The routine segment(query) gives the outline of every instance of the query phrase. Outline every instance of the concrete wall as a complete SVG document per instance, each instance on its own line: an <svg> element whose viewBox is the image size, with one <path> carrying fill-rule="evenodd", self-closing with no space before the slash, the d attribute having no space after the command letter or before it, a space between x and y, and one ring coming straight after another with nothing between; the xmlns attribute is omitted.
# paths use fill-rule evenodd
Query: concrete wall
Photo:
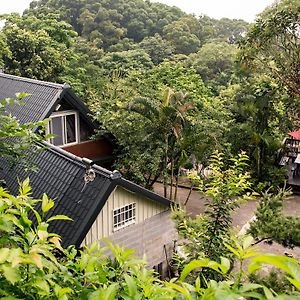
<svg viewBox="0 0 300 300"><path fill-rule="evenodd" d="M164 250L164 245L165 245L168 253L168 257L170 260L174 244L173 242L177 237L176 230L170 216L171 211L167 210L146 220L142 223L129 226L109 236L109 240L118 244L135 250L136 255L141 259L145 253L148 262L151 267L163 262L164 264L163 268L166 269L166 256Z"/></svg>

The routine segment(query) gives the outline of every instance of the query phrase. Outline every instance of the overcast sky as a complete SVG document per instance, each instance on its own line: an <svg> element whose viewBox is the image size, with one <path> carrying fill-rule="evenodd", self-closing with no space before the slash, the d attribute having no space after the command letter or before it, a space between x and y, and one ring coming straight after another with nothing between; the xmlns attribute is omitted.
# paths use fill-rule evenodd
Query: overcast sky
<svg viewBox="0 0 300 300"><path fill-rule="evenodd" d="M234 19L243 19L249 22L253 22L256 15L263 11L266 7L272 4L275 0L153 0L151 1L161 2L169 5L173 5L178 7L182 9L183 11L197 15L205 14L213 18L219 19L223 17Z"/></svg>
<svg viewBox="0 0 300 300"><path fill-rule="evenodd" d="M179 7L186 12L191 13L198 15L205 14L211 17L216 18L228 17L229 18L240 18L250 22L254 21L255 15L263 11L264 8L273 3L274 0L160 0L156 2L161 2L170 5L174 5ZM17 12L22 13L24 9L28 8L31 0L1 0L0 10L0 14L13 12Z"/></svg>

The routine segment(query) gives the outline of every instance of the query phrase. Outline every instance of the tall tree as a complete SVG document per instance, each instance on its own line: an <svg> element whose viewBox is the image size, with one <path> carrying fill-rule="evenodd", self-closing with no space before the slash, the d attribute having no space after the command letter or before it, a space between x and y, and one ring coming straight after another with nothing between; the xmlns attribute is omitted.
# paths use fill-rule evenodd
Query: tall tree
<svg viewBox="0 0 300 300"><path fill-rule="evenodd" d="M150 57L142 48L137 50L130 50L126 51L118 52L107 53L103 58L98 61L98 65L103 68L105 74L110 74L115 71L118 71L127 76L131 71L137 71L146 69L150 69L153 65Z"/></svg>
<svg viewBox="0 0 300 300"><path fill-rule="evenodd" d="M151 58L154 64L157 65L163 61L165 59L167 59L171 57L175 50L175 49L171 44L169 41L163 39L159 34L155 34L154 36L143 39L139 46L147 52Z"/></svg>
<svg viewBox="0 0 300 300"><path fill-rule="evenodd" d="M266 11L255 23L241 44L241 50L240 58L243 64L251 67L255 70L259 69L264 71L268 70L270 75L277 79L283 85L288 88L290 93L299 98L300 94L300 82L299 78L300 62L299 24L300 8L300 4L299 0L289 1L283 0Z"/></svg>
<svg viewBox="0 0 300 300"><path fill-rule="evenodd" d="M170 41L175 49L176 53L190 54L195 52L201 47L201 43L197 35L198 29L197 25L200 25L195 18L191 16L187 17L184 17L170 24L166 25L163 29L163 36L166 40Z"/></svg>
<svg viewBox="0 0 300 300"><path fill-rule="evenodd" d="M142 117L146 118L154 125L152 131L150 134L162 141L162 147L164 154L162 161L161 168L155 176L159 176L161 172L163 172L164 184L164 196L167 197L168 173L168 165L170 162L171 168L171 176L170 199L172 199L174 167L174 165L181 157L181 149L179 144L184 135L187 124L187 114L189 110L194 109L195 105L188 99L187 94L183 94L182 92L175 92L168 88L163 93L162 97L158 103L148 98L138 98L133 100L128 107L131 111L138 113Z"/></svg>
<svg viewBox="0 0 300 300"><path fill-rule="evenodd" d="M222 40L232 44L238 43L245 35L248 31L249 29L249 25L246 21L239 19L220 18L222 19L218 20L215 20L214 24L215 34L215 38L218 40Z"/></svg>
<svg viewBox="0 0 300 300"><path fill-rule="evenodd" d="M253 165L252 165L254 176L258 181L265 182L269 184L278 184L282 182L284 173L275 166L276 158L276 152L280 147L281 141L288 129L288 125L284 120L288 121L286 106L284 103L287 97L284 92L274 80L267 76L262 75L254 77L246 77L241 83L230 87L221 94L231 106L235 121L230 130L228 138L232 146L232 151L237 152L241 149L247 152Z"/></svg>
<svg viewBox="0 0 300 300"><path fill-rule="evenodd" d="M1 53L4 64L4 71L11 74L48 81L57 81L60 75L63 71L66 65L70 51L69 49L72 37L75 36L75 32L71 30L71 26L63 22L57 21L53 15L49 15L49 19L39 20L34 17L22 18L16 15L6 16L6 23L3 32L8 50Z"/></svg>
<svg viewBox="0 0 300 300"><path fill-rule="evenodd" d="M187 60L188 65L193 66L197 72L201 77L204 83L209 87L213 94L217 95L222 88L226 88L230 83L234 73L234 69L237 50L236 46L228 44L227 42L211 42L204 44L198 52L190 55Z"/></svg>
<svg viewBox="0 0 300 300"><path fill-rule="evenodd" d="M186 252L186 262L193 259L206 258L215 259L221 255L232 259L232 255L224 243L231 244L233 237L230 231L232 220L231 214L240 204L244 200L249 199L250 195L249 190L251 186L250 180L250 174L246 171L248 158L244 152L226 162L223 154L215 151L210 160L211 175L205 179L199 176L191 176L194 181L199 185L199 189L207 198L205 205L207 210L195 218L188 217L183 211L175 211L173 217L180 236L189 241L185 246ZM203 268L204 273L215 279L220 278L220 274Z"/></svg>
<svg viewBox="0 0 300 300"><path fill-rule="evenodd" d="M145 185L151 186L162 172L164 164L165 144L165 136L161 137L167 130L169 143L171 135L173 143L174 132L171 128L168 120L162 121L151 121L151 117L145 118L154 110L159 111L162 106L162 95L164 90L171 88L175 94L183 97L173 100L177 103L182 100L184 102L189 102L187 97L183 96L187 94L194 103L194 109L189 109L185 113L182 105L183 115L187 114L189 127L185 127L184 137L189 130L189 140L191 141L191 136L196 134L197 110L202 108L202 103L206 95L206 90L200 78L193 69L188 69L179 64L171 63L166 62L146 71L134 72L127 77L122 77L120 73L113 73L112 79L109 80L102 91L96 96L92 107L105 129L113 133L121 146L121 152L117 164L117 168L121 170L125 175L135 181ZM192 153L198 144L191 144L185 139L180 139L180 146L174 147L174 155L178 156L182 148L186 149L187 153ZM135 102L134 99L139 99L145 104L141 106L145 111L145 116L126 109L130 103ZM164 108L164 112L168 113L175 118L175 107L179 108L181 104L172 108L171 101L169 107ZM171 162L170 157L170 151L168 151L168 163ZM174 158L174 166L178 164ZM203 115L209 115L206 110ZM183 91L179 94L175 91ZM179 110L177 117L180 117Z"/></svg>

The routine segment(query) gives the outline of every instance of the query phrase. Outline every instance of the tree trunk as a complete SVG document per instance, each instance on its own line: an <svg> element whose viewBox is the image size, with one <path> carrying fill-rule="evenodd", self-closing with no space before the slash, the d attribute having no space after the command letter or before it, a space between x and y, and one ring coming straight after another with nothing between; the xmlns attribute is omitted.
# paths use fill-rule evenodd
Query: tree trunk
<svg viewBox="0 0 300 300"><path fill-rule="evenodd" d="M190 189L189 193L186 200L184 204L184 206L186 206L188 202L194 186L194 183L192 183Z"/></svg>
<svg viewBox="0 0 300 300"><path fill-rule="evenodd" d="M178 167L178 171L176 177L176 185L175 189L174 202L177 203L177 195L179 182L180 168L181 167Z"/></svg>
<svg viewBox="0 0 300 300"><path fill-rule="evenodd" d="M166 134L165 139L165 147L164 164L163 177L164 193L164 197L167 198L167 191L168 179L167 172L168 156L168 137Z"/></svg>
<svg viewBox="0 0 300 300"><path fill-rule="evenodd" d="M173 187L174 171L174 160L173 155L172 153L171 164L171 173L170 188L170 199L172 202L173 196Z"/></svg>
<svg viewBox="0 0 300 300"><path fill-rule="evenodd" d="M261 177L261 148L262 147L258 146L257 157L257 178L260 179Z"/></svg>

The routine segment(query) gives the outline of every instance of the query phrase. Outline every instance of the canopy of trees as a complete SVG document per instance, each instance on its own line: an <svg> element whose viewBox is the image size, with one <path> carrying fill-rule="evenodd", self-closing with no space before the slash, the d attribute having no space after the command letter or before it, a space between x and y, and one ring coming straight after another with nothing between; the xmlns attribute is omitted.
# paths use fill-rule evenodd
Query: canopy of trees
<svg viewBox="0 0 300 300"><path fill-rule="evenodd" d="M144 0L41 0L32 2L22 16L14 14L2 16L6 23L0 33L0 67L7 73L44 80L69 83L90 107L94 118L102 124L99 133L108 132L114 135L118 143L116 167L128 178L149 188L160 178L164 183L166 196L175 201L181 168L208 164L210 155L214 153L211 167L214 173L206 183L200 178L200 188L212 201L207 203L208 211L197 219L191 219L180 213L175 216L180 235L190 240L187 265L181 265L181 274L177 282L162 283L140 263L128 261L129 252L111 247L115 257L113 261L101 256L98 248L89 249L85 252L61 248L58 237L47 233L47 225L51 220L43 221L37 213L33 212L37 218L35 225L27 218L36 202L30 198L28 180L20 186L20 196L12 196L5 189L0 189L0 287L0 297L35 299L49 298L58 299L115 299L117 294L126 299L254 299L296 299L300 284L298 263L286 257L257 256L249 269L250 273L263 262L278 266L287 273L292 295L277 295L275 291L258 284L245 284L246 276L243 267L244 259L257 255L250 246L253 242L249 237L236 241L229 232L231 221L230 213L239 205L238 201L252 187L264 192L257 213L257 220L250 229L255 237L271 239L291 248L300 245L299 232L293 228L299 226L299 219L282 216L283 191L274 196L269 193L283 182L286 170L278 167L276 153L285 134L294 129L299 129L300 63L299 32L300 0L282 0L267 8L252 25L240 20L221 19L217 20L204 16L197 17L184 13L178 8ZM0 145L2 155L19 159L32 143L42 136L29 134L32 129L45 123L28 124L21 128L16 120L3 113L8 100L0 102ZM45 196L40 200L44 214L54 203ZM51 252L59 250L64 254L65 260L59 261ZM231 273L234 259L240 263L238 274ZM194 280L188 283L184 280L196 269ZM23 143L12 143L16 136L23 139ZM249 173L244 171L248 155L249 159ZM227 159L238 154L237 159ZM202 271L198 278L199 267Z"/></svg>
<svg viewBox="0 0 300 300"><path fill-rule="evenodd" d="M252 27L242 20L221 19L217 20L204 16L197 17L184 13L180 9L159 3L137 0L100 1L92 0L42 0L33 2L21 17L17 15L2 16L6 21L0 36L1 64L4 72L39 79L60 82L68 82L89 106L103 126L101 130L108 131L115 136L120 146L116 166L131 178L149 187L167 166L166 176L173 178L192 155L198 162L205 163L215 148L234 155L244 149L251 158L254 176L260 181L270 181L281 178L282 173L273 167L275 160L274 153L284 133L296 124L297 114L291 114L296 107L294 98L299 96L299 41L298 30L299 2L286 0L267 9ZM168 144L160 135L168 127L165 121L160 126L140 111L156 107L159 111L163 95L167 89L171 89L173 94L193 104L188 110L185 105L186 113L182 134L172 138L168 135ZM139 109L133 110L133 103L139 103ZM285 116L284 123L278 120Z"/></svg>

